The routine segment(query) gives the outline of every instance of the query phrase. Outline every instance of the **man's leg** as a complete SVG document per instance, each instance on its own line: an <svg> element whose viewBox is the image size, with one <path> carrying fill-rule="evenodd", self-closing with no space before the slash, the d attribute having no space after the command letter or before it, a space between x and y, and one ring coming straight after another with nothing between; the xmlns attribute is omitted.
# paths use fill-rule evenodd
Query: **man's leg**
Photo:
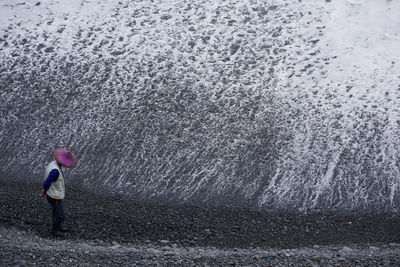
<svg viewBox="0 0 400 267"><path fill-rule="evenodd" d="M56 222L56 200L48 196L47 195L47 199L52 208L52 229L53 231L55 220Z"/></svg>
<svg viewBox="0 0 400 267"><path fill-rule="evenodd" d="M63 204L62 202L60 206L60 200L54 199L48 196L47 195L47 199L49 203L52 207L52 228L51 230L53 235L58 236L63 236L59 229L61 222L64 221L65 217L65 213Z"/></svg>
<svg viewBox="0 0 400 267"><path fill-rule="evenodd" d="M62 200L57 200L56 203L56 214L55 225L56 229L62 232L66 232L69 230L62 226L62 225L65 219L65 214L64 201Z"/></svg>

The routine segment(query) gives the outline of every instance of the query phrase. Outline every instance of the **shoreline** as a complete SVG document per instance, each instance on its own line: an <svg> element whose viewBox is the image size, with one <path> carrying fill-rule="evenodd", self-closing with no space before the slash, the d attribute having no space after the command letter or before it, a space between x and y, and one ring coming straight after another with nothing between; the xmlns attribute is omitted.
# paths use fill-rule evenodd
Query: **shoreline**
<svg viewBox="0 0 400 267"><path fill-rule="evenodd" d="M228 259L235 259L238 264L272 264L277 265L289 261L301 265L310 265L309 260L317 259L315 263L332 262L354 264L359 260L363 263L385 264L384 259L391 263L400 263L400 217L395 214L299 214L262 212L235 208L161 205L140 203L115 195L101 195L67 186L65 205L67 215L66 226L71 230L63 239L56 239L49 234L51 211L46 199L38 198L41 184L4 181L0 181L0 234L11 242L1 244L0 250L4 259L27 258L19 253L7 255L8 247L13 251L22 250L32 254L44 254L41 243L58 244L76 248L81 254L82 246L92 249L97 246L107 251L105 258L112 260L114 254L132 255L142 264L149 264L152 257L161 258L169 263L183 257L189 260L182 264L195 265L202 262L218 265L230 264ZM14 241L10 233L21 237L22 241ZM89 257L83 258L94 264L98 259ZM127 260L120 264L135 264L127 255ZM150 255L147 260L140 258L143 253ZM26 248L27 239L32 245ZM73 254L67 251L60 254ZM171 254L169 259L164 252ZM190 255L191 248L195 251Z"/></svg>

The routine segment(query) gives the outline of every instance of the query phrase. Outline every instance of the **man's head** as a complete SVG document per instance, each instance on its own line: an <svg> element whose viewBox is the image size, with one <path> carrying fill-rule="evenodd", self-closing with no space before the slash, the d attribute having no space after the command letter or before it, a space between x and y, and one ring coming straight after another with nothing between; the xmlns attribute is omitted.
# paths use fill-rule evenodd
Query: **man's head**
<svg viewBox="0 0 400 267"><path fill-rule="evenodd" d="M66 149L61 148L54 150L53 155L54 157L60 166L63 166L68 168L72 168L76 167L78 162L77 158L73 153Z"/></svg>

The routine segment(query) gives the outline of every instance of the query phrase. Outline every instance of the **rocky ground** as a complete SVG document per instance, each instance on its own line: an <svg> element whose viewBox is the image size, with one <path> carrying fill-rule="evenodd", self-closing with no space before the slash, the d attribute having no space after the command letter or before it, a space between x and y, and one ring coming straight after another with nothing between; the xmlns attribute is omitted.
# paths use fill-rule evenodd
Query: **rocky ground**
<svg viewBox="0 0 400 267"><path fill-rule="evenodd" d="M315 213L306 215L302 214L253 211L235 208L186 206L161 205L140 203L115 195L103 195L69 187L65 201L67 216L66 224L71 230L64 238L54 238L49 234L50 220L50 208L45 199L39 199L40 184L24 184L17 182L0 181L0 265L108 265L263 265L298 265L302 266L324 265L391 265L396 266L400 264L400 237L399 233L400 217L392 214L331 214Z"/></svg>

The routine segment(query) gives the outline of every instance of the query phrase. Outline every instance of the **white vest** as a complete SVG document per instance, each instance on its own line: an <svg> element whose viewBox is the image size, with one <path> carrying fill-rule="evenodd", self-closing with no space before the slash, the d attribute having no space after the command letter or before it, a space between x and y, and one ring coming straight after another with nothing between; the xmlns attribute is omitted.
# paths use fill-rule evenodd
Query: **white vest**
<svg viewBox="0 0 400 267"><path fill-rule="evenodd" d="M49 174L53 169L57 169L59 173L59 175L57 181L53 182L49 188L46 193L49 197L56 199L63 199L65 195L65 186L64 177L60 167L57 162L58 161L54 160L47 167L45 173L45 177L44 179L46 180Z"/></svg>

